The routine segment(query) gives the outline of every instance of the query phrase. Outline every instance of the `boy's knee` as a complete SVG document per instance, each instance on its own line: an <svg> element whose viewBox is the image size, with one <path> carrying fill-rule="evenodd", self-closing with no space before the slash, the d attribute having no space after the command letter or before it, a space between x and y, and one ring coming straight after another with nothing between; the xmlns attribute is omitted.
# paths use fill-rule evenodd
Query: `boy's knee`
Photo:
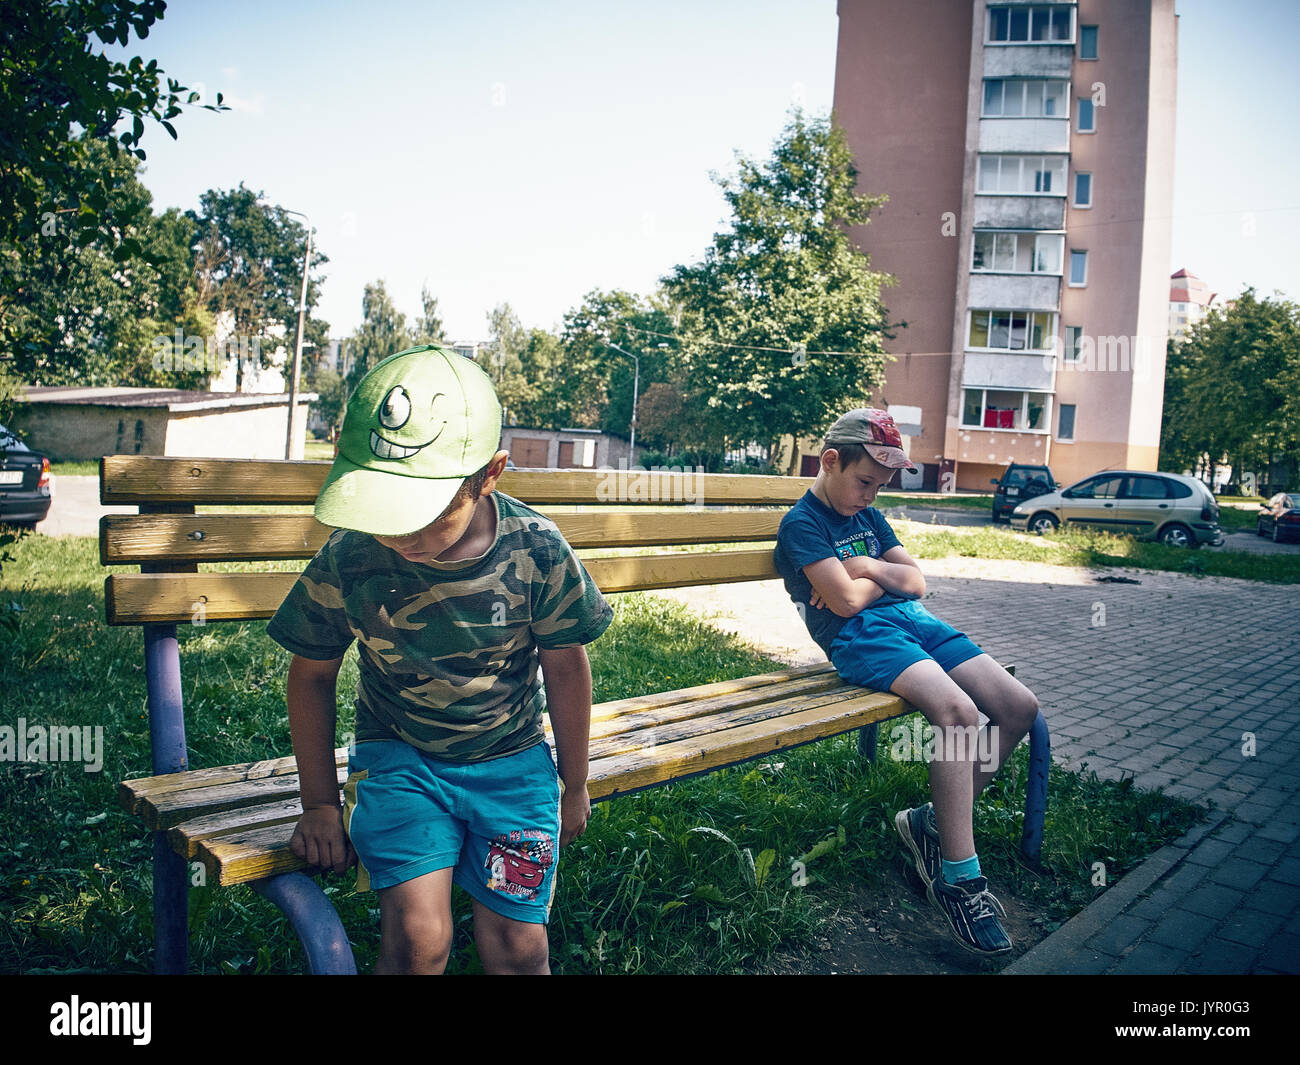
<svg viewBox="0 0 1300 1065"><path fill-rule="evenodd" d="M1040 707L1037 698L1032 691L1022 686L1011 701L1008 710L1011 725L1019 734L1027 733L1032 726L1039 712Z"/></svg>
<svg viewBox="0 0 1300 1065"><path fill-rule="evenodd" d="M549 942L546 925L507 920L480 920L476 921L475 936L485 968L490 972L519 973L541 973L549 970Z"/></svg>
<svg viewBox="0 0 1300 1065"><path fill-rule="evenodd" d="M954 692L934 704L924 714L929 722L937 728L965 728L979 725L979 712L974 702L962 692Z"/></svg>
<svg viewBox="0 0 1300 1065"><path fill-rule="evenodd" d="M381 963L377 971L408 973L441 973L445 968L450 953L452 930L449 918L420 919L415 913L402 915L391 921L384 929L381 946Z"/></svg>

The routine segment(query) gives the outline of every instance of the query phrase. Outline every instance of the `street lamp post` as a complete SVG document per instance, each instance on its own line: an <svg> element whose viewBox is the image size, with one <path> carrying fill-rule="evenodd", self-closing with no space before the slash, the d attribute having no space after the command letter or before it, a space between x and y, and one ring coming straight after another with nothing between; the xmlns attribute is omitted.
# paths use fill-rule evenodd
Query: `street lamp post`
<svg viewBox="0 0 1300 1065"><path fill-rule="evenodd" d="M295 410L297 399L303 344L304 320L308 279L313 231L308 217L305 213L283 209L286 214L297 215L307 221L307 241L298 314L297 333L290 385L285 452L285 459L292 459L292 448Z"/></svg>
<svg viewBox="0 0 1300 1065"><path fill-rule="evenodd" d="M612 341L608 341L608 346L634 359L634 388L633 403L630 432L629 465L635 464L635 449L639 384L639 356L627 351Z"/></svg>

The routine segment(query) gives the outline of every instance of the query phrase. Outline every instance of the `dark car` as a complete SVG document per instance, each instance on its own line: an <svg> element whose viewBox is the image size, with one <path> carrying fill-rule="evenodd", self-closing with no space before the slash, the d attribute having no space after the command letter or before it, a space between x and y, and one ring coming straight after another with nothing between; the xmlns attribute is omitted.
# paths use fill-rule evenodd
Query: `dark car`
<svg viewBox="0 0 1300 1065"><path fill-rule="evenodd" d="M50 463L45 455L33 451L8 429L0 424L0 523L31 526L45 519L50 509L52 497Z"/></svg>
<svg viewBox="0 0 1300 1065"><path fill-rule="evenodd" d="M1257 534L1263 536L1271 536L1274 542L1284 542L1290 540L1300 541L1300 493L1277 493L1262 506L1257 523Z"/></svg>
<svg viewBox="0 0 1300 1065"><path fill-rule="evenodd" d="M1059 486L1053 477L1049 467L1042 465L1031 465L1012 463L1007 468L1000 479L992 479L991 483L995 486L992 516L993 522L1008 521L1011 513L1017 505L1027 499L1053 491Z"/></svg>

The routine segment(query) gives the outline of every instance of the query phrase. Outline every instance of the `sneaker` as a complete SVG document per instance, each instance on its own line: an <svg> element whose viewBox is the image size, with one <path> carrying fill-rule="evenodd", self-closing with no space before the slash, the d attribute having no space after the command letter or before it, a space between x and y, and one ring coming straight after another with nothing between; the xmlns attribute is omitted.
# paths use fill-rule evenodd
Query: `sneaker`
<svg viewBox="0 0 1300 1065"><path fill-rule="evenodd" d="M1012 950L1012 944L998 917L1006 915L1002 905L988 889L988 880L982 876L952 884L947 883L937 875L931 882L929 892L930 900L944 912L954 938L966 948L981 954L1000 954Z"/></svg>
<svg viewBox="0 0 1300 1065"><path fill-rule="evenodd" d="M941 863L940 842L932 802L918 808L901 810L897 813L894 823L903 842L913 859L916 870L928 892L932 882L941 876Z"/></svg>

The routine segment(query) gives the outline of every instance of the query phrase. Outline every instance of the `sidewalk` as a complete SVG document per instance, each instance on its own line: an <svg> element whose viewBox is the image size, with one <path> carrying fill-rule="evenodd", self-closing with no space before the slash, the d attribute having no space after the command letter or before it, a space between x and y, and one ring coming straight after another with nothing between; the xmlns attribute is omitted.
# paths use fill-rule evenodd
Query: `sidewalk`
<svg viewBox="0 0 1300 1065"><path fill-rule="evenodd" d="M922 563L930 590L926 605L974 638L998 660L1017 663L1017 675L1037 694L1051 729L1054 760L1076 769L1085 765L1105 778L1133 777L1137 785L1213 806L1209 820L1133 869L1082 912L1006 969L1007 974L1300 973L1300 622L1295 587L1135 570L1105 572L1140 584L1097 583L1089 570L950 557ZM822 660L778 581L663 592L791 663Z"/></svg>

